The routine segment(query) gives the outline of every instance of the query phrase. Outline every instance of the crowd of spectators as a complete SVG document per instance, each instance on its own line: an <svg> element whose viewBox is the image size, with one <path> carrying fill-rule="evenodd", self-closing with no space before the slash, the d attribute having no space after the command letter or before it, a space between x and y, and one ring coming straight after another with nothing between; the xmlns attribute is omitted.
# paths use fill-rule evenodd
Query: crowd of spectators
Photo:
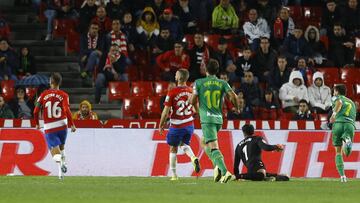
<svg viewBox="0 0 360 203"><path fill-rule="evenodd" d="M149 59L146 65L148 69L156 67L160 70L157 79L171 82L174 81L174 73L180 68L190 69L190 82L205 76L205 67L211 57L219 61L221 76L228 79L230 84L239 84L233 86L238 94L238 102L242 108L241 115L233 114L231 106L227 107L228 118L250 119L254 118L271 119L278 119L281 112L292 113L296 119L314 120L314 113L328 113L331 105L331 84L325 84L324 75L316 70L320 67L329 67L350 68L355 66L354 62L356 39L360 34L360 8L357 0L187 0L49 0L44 2L47 6L44 12L47 19L47 35L45 40L52 40L54 18L69 19L76 19L78 24L76 31L81 34L79 58L83 79L91 79L96 88L95 103L99 103L102 89L106 87L109 81L128 81L128 67L135 68L138 62L134 56L141 51ZM13 60L18 64L2 63L2 54L9 48L0 41L0 77L4 79L34 74L34 60L26 46L22 51L20 60ZM214 46L208 43L208 35L220 35ZM295 13L298 8L302 9L300 13ZM5 56L14 58L10 53Z"/></svg>

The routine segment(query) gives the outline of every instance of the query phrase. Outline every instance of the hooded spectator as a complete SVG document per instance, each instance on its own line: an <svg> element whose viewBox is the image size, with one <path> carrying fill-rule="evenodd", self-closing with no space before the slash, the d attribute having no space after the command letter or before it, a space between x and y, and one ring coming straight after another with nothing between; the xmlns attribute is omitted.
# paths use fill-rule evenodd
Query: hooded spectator
<svg viewBox="0 0 360 203"><path fill-rule="evenodd" d="M91 103L87 100L83 100L80 104L79 107L79 111L75 112L73 115L73 119L76 120L98 120L98 118L97 114L93 111L92 112L92 107Z"/></svg>
<svg viewBox="0 0 360 203"><path fill-rule="evenodd" d="M310 52L312 53L311 58L314 60L315 64L320 65L325 63L327 59L326 60L327 55L327 51L325 46L323 42L321 41L320 40L320 33L317 27L310 25L309 25L306 30L304 36L308 44L309 49L311 50Z"/></svg>
<svg viewBox="0 0 360 203"><path fill-rule="evenodd" d="M332 104L331 99L332 97L330 88L324 84L324 78L322 73L320 72L315 72L313 75L313 83L308 89L308 94L310 103L313 108L314 112L319 113L326 113L329 111Z"/></svg>
<svg viewBox="0 0 360 203"><path fill-rule="evenodd" d="M141 43L145 45L146 46L148 46L152 39L153 40L158 34L159 36L159 31L160 27L158 22L157 19L156 15L151 7L145 7L143 11L140 18L137 23L137 31L140 36Z"/></svg>
<svg viewBox="0 0 360 203"><path fill-rule="evenodd" d="M290 112L295 113L298 109L299 101L303 99L307 101L309 100L306 86L304 85L304 81L301 72L297 71L293 71L290 75L289 82L284 84L280 89L279 93L279 97L282 102L282 107L285 112Z"/></svg>

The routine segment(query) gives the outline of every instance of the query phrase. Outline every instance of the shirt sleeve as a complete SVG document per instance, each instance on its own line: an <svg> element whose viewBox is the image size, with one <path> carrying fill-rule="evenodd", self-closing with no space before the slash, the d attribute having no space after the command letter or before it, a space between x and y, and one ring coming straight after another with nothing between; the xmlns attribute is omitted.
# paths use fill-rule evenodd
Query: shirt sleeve
<svg viewBox="0 0 360 203"><path fill-rule="evenodd" d="M234 167L233 171L235 176L238 178L239 174L240 174L239 170L239 166L241 158L240 152L241 153L240 145L238 144L235 150L234 166Z"/></svg>
<svg viewBox="0 0 360 203"><path fill-rule="evenodd" d="M226 82L224 82L224 90L226 94L227 92L232 91L232 89L228 83Z"/></svg>
<svg viewBox="0 0 360 203"><path fill-rule="evenodd" d="M172 100L173 100L171 95L172 91L171 92L170 90L166 96L164 103L164 106L171 107L172 105Z"/></svg>
<svg viewBox="0 0 360 203"><path fill-rule="evenodd" d="M74 125L72 117L72 114L70 110L69 97L66 93L64 96L64 99L62 103L63 105L63 109L65 112L63 113L65 113L68 120L68 124L71 126L73 126Z"/></svg>
<svg viewBox="0 0 360 203"><path fill-rule="evenodd" d="M257 143L259 147L263 150L268 151L272 151L277 149L277 146L275 145L271 145L267 144L267 143L262 137L258 137L260 138L257 138Z"/></svg>
<svg viewBox="0 0 360 203"><path fill-rule="evenodd" d="M35 104L34 112L33 113L36 126L37 125L39 125L39 113L42 105L43 95L42 93L38 98Z"/></svg>
<svg viewBox="0 0 360 203"><path fill-rule="evenodd" d="M198 95L199 91L198 81L195 81L194 84L193 89L193 93L194 95Z"/></svg>

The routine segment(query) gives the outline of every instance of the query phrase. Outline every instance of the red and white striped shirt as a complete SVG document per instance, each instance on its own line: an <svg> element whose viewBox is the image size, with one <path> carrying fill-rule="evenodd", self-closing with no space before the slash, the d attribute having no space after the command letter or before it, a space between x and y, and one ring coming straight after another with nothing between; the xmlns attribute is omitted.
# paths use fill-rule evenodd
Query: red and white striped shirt
<svg viewBox="0 0 360 203"><path fill-rule="evenodd" d="M119 50L121 54L127 57L128 55L127 46L126 37L124 33L120 31L117 33L116 33L113 31L112 31L109 33L111 38L111 44L115 44L119 46Z"/></svg>

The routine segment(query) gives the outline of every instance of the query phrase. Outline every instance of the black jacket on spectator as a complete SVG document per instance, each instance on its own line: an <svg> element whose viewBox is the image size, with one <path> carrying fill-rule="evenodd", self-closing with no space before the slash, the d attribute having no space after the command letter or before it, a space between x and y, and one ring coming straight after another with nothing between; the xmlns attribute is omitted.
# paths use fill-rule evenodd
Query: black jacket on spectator
<svg viewBox="0 0 360 203"><path fill-rule="evenodd" d="M310 48L309 48L306 40L302 35L302 37L298 39L293 36L294 35L289 35L285 40L281 49L282 54L286 56L290 65L296 65L295 63L298 59L300 57L304 57L306 58L312 55Z"/></svg>
<svg viewBox="0 0 360 203"><path fill-rule="evenodd" d="M268 76L268 81L269 87L277 91L281 88L282 85L290 81L289 80L289 79L291 71L289 68L286 68L282 75L278 67L277 67L270 71L270 72Z"/></svg>
<svg viewBox="0 0 360 203"><path fill-rule="evenodd" d="M17 70L19 66L19 62L17 53L11 48L10 47L5 51L0 51L0 58L4 57L6 58L5 61L1 62L0 63L0 76L7 75L10 77L10 75L18 73L17 72Z"/></svg>
<svg viewBox="0 0 360 203"><path fill-rule="evenodd" d="M128 9L128 7L124 1L121 1L119 5L115 5L111 0L106 6L106 10L107 16L111 18L112 20L115 19L122 19L122 18L124 14Z"/></svg>
<svg viewBox="0 0 360 203"><path fill-rule="evenodd" d="M188 8L189 6L189 12L185 12L182 8L178 2L176 2L173 6L172 8L174 13L174 15L178 16L180 21L182 24L184 34L194 34L195 31L197 26L189 27L188 28L188 23L192 21L195 21L195 16L194 11L192 7L189 2Z"/></svg>
<svg viewBox="0 0 360 203"><path fill-rule="evenodd" d="M245 56L242 56L238 58L235 63L236 67L237 67L235 72L238 77L243 77L244 75L244 71L252 71L250 72L254 73L256 72L256 68L254 59L251 56L248 61L243 57Z"/></svg>
<svg viewBox="0 0 360 203"><path fill-rule="evenodd" d="M201 57L202 54L202 56L206 55L204 53L206 50L209 54L208 58L214 58L215 56L214 50L211 47L204 43L205 44L201 47L199 47L195 45L189 50L188 49L188 54L190 58L190 66L189 70L190 76L189 80L192 81L193 81L199 78L203 77L200 72L200 68L203 57Z"/></svg>
<svg viewBox="0 0 360 203"><path fill-rule="evenodd" d="M95 50L96 49L89 49L88 46L88 37L87 32L80 37L80 57L87 55L88 56L91 52ZM97 50L101 51L103 56L107 54L108 53L104 53L108 50L108 45L107 47L106 43L105 39L103 35L99 35L97 42L96 50Z"/></svg>
<svg viewBox="0 0 360 203"><path fill-rule="evenodd" d="M80 14L79 21L80 19L79 29L80 33L86 33L88 29L91 19L93 19L96 15L97 7L95 4L93 7L89 7L87 4L82 8L80 10Z"/></svg>
<svg viewBox="0 0 360 203"><path fill-rule="evenodd" d="M242 110L240 114L236 114L230 111L228 112L227 117L228 120L240 120L238 119L245 120L250 120L254 119L254 114L251 106L246 105Z"/></svg>
<svg viewBox="0 0 360 203"><path fill-rule="evenodd" d="M332 32L333 26L335 22L339 22L341 18L339 8L338 10L337 6L334 12L330 12L328 9L324 9L322 14L321 23L321 27L322 29L326 29L328 35Z"/></svg>
<svg viewBox="0 0 360 203"><path fill-rule="evenodd" d="M294 115L293 120L314 120L314 118L310 111L306 112L308 113L302 113L298 112Z"/></svg>
<svg viewBox="0 0 360 203"><path fill-rule="evenodd" d="M215 59L219 62L219 73L226 71L226 68L231 61L233 64L233 58L228 49L227 49L224 54L220 53L222 52L216 51L214 54Z"/></svg>
<svg viewBox="0 0 360 203"><path fill-rule="evenodd" d="M9 106L13 113L15 118L22 118L22 115L20 113L20 105L18 104L18 100L16 99L14 99L9 102ZM31 111L31 115L33 116L33 111L35 107L34 105L34 101L33 100L29 100L26 95L25 98L26 104Z"/></svg>
<svg viewBox="0 0 360 203"><path fill-rule="evenodd" d="M253 83L252 84L246 83L241 83L241 89L244 95L244 96L246 103L247 104L253 106L259 106L261 103L261 90L257 84Z"/></svg>
<svg viewBox="0 0 360 203"><path fill-rule="evenodd" d="M154 40L152 44L152 48L155 48L156 47L163 51L161 52L163 53L167 51L172 50L174 47L174 40L170 37L167 39L162 38L161 35L158 35L155 40Z"/></svg>
<svg viewBox="0 0 360 203"><path fill-rule="evenodd" d="M19 65L18 74L22 74L31 73L29 74L33 75L37 73L36 65L36 62L34 57L31 53L30 50L27 56L22 56L22 54L19 58Z"/></svg>
<svg viewBox="0 0 360 203"><path fill-rule="evenodd" d="M263 53L261 49L259 49L256 53L254 57L255 66L255 70L254 74L258 77L260 81L264 82L267 79L262 75L267 71L269 71L273 69L276 61L277 53L276 51L270 48L269 47L269 51L267 54Z"/></svg>
<svg viewBox="0 0 360 203"><path fill-rule="evenodd" d="M347 5L343 10L341 14L341 19L347 34L351 36L354 36L356 32L359 32L360 26L360 10L358 7L356 10L352 9L350 9Z"/></svg>
<svg viewBox="0 0 360 203"><path fill-rule="evenodd" d="M160 6L157 6L154 1L155 0L147 0L151 2L146 4L151 7L152 7L155 13L157 18L161 17L160 16L167 7L166 1L164 0L162 2Z"/></svg>
<svg viewBox="0 0 360 203"><path fill-rule="evenodd" d="M68 16L66 15L69 15L73 14L74 8L74 4L75 6L74 0L66 0L68 1L58 0L61 2L61 6L58 6L55 2L55 0L47 0L47 9L51 10L55 10L57 12L56 15L57 18L63 18ZM62 6L65 5L64 2L66 2L66 6L67 5L70 6L70 10L67 12L65 12L62 10Z"/></svg>
<svg viewBox="0 0 360 203"><path fill-rule="evenodd" d="M136 27L131 23L127 23L129 24L122 24L121 29L121 31L125 34L127 41L128 44L131 44L136 45L137 42L138 34L136 30Z"/></svg>
<svg viewBox="0 0 360 203"><path fill-rule="evenodd" d="M353 40L349 37L345 35L346 36L336 36L332 34L329 37L329 57L333 62L336 67L341 67L347 64L351 64L355 62L353 60L355 49L353 48L351 49L344 46L343 43L348 42L353 42Z"/></svg>

